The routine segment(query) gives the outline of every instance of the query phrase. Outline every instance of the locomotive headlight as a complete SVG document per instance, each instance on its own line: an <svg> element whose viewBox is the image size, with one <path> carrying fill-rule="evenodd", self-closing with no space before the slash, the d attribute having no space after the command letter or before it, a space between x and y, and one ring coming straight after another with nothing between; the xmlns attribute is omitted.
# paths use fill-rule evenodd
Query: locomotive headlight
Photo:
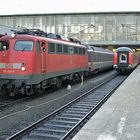
<svg viewBox="0 0 140 140"><path fill-rule="evenodd" d="M17 35L13 33L11 36L13 37L11 38L13 38Z"/></svg>
<svg viewBox="0 0 140 140"><path fill-rule="evenodd" d="M27 69L25 67L21 67L21 70L24 71Z"/></svg>

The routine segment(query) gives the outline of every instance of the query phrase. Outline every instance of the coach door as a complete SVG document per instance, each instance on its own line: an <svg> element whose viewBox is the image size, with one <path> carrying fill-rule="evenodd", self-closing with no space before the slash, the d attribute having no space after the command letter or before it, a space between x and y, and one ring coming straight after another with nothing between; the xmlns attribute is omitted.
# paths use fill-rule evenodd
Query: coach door
<svg viewBox="0 0 140 140"><path fill-rule="evenodd" d="M122 66L127 66L128 62L128 53L126 52L119 52L119 58L118 56L119 61L119 65Z"/></svg>
<svg viewBox="0 0 140 140"><path fill-rule="evenodd" d="M47 42L43 41L41 43L41 69L42 73L45 73L46 71L46 43Z"/></svg>

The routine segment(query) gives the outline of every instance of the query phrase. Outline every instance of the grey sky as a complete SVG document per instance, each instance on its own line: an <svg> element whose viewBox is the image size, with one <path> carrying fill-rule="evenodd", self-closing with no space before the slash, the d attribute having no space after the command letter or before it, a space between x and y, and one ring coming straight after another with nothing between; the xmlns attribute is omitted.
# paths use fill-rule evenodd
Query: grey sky
<svg viewBox="0 0 140 140"><path fill-rule="evenodd" d="M0 15L4 15L21 14L32 14L51 13L64 13L83 12L106 12L117 11L115 12L122 11L140 11L140 7L139 2L138 0L0 0Z"/></svg>

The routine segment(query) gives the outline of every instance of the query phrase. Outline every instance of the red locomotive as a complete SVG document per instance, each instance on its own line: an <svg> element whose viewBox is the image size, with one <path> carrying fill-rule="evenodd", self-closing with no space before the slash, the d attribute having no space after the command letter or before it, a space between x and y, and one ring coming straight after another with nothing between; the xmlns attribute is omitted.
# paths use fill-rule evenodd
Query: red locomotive
<svg viewBox="0 0 140 140"><path fill-rule="evenodd" d="M88 70L88 60L87 49L85 46L70 42L42 37L29 35L18 35L14 34L14 36L5 36L0 39L0 77L1 81L0 84L2 89L7 90L10 94L12 96L18 92L25 94L31 94L35 91L46 88L49 86L60 86L64 80L68 79L72 79L84 72Z"/></svg>
<svg viewBox="0 0 140 140"><path fill-rule="evenodd" d="M131 49L127 47L119 47L114 54L114 68L120 73L131 72L139 63L139 55L136 53Z"/></svg>

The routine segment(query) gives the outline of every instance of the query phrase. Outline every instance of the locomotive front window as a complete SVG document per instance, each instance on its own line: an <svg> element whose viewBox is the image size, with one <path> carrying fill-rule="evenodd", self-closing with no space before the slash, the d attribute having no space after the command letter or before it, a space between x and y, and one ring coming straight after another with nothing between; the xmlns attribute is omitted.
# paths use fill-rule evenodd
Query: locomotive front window
<svg viewBox="0 0 140 140"><path fill-rule="evenodd" d="M5 41L0 41L0 51L4 51L9 49L9 42Z"/></svg>
<svg viewBox="0 0 140 140"><path fill-rule="evenodd" d="M33 47L33 41L16 41L14 48L14 50L21 51L32 51Z"/></svg>

